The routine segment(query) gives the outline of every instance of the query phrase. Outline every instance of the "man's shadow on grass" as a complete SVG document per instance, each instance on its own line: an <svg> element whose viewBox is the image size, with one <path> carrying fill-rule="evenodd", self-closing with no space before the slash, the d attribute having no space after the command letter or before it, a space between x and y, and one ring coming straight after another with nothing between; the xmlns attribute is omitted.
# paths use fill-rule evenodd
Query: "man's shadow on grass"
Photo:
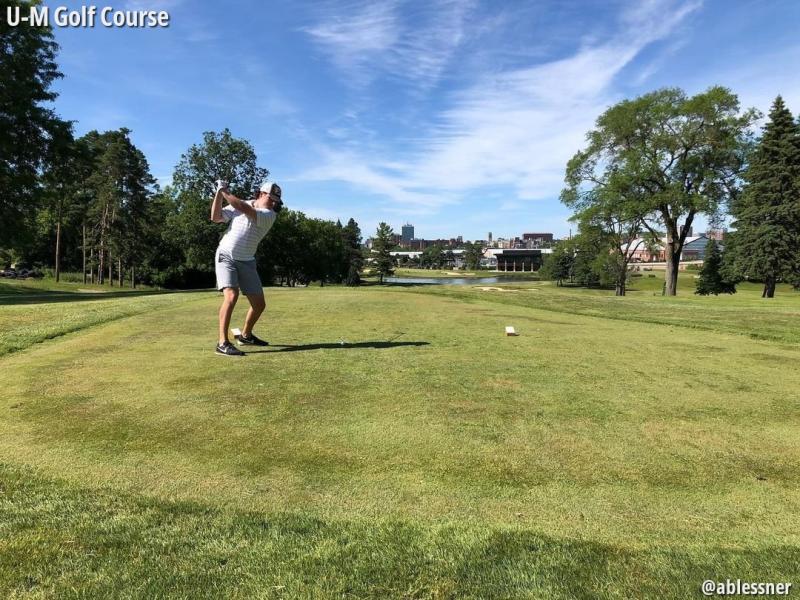
<svg viewBox="0 0 800 600"><path fill-rule="evenodd" d="M273 344L267 349L246 351L246 354L283 352L290 352L325 349L357 349L362 348L381 349L399 347L416 347L429 345L429 342L418 342L406 341L402 342L388 341L368 341L370 342L318 343L294 345L284 344Z"/></svg>

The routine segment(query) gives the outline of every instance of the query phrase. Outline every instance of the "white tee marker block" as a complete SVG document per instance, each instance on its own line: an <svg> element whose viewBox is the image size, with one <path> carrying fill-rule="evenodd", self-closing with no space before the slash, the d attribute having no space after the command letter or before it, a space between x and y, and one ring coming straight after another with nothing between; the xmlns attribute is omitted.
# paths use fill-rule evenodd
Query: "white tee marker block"
<svg viewBox="0 0 800 600"><path fill-rule="evenodd" d="M514 330L516 329L512 326L506 326L505 329L505 335L508 336L516 336L520 335Z"/></svg>
<svg viewBox="0 0 800 600"><path fill-rule="evenodd" d="M241 330L237 328L232 328L232 332L234 336L240 336L241 334Z"/></svg>

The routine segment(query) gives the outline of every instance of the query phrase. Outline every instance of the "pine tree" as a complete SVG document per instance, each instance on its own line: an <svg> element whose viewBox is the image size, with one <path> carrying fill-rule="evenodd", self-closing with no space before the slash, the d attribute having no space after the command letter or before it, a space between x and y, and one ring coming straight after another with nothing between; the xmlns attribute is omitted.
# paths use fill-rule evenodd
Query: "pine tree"
<svg viewBox="0 0 800 600"><path fill-rule="evenodd" d="M774 297L776 282L781 279L790 279L800 270L800 129L779 95L773 104L763 135L752 154L745 176L746 185L741 196L732 204L731 211L736 231L733 237L734 268L738 276L764 281L763 297Z"/></svg>
<svg viewBox="0 0 800 600"><path fill-rule="evenodd" d="M394 263L390 253L394 245L393 238L393 232L390 226L384 222L380 222L373 243L373 257L375 270L379 275L382 284L384 277L392 275L394 271Z"/></svg>
<svg viewBox="0 0 800 600"><path fill-rule="evenodd" d="M696 282L696 289L695 294L703 295L718 294L723 293L732 294L736 292L736 286L734 282L728 280L723 274L723 258L718 243L713 239L709 239L706 245L704 262L698 278Z"/></svg>
<svg viewBox="0 0 800 600"><path fill-rule="evenodd" d="M364 262L361 250L361 231L356 221L351 217L347 224L343 229L343 233L347 255L347 269L345 277L346 286L358 286L361 282L360 275Z"/></svg>

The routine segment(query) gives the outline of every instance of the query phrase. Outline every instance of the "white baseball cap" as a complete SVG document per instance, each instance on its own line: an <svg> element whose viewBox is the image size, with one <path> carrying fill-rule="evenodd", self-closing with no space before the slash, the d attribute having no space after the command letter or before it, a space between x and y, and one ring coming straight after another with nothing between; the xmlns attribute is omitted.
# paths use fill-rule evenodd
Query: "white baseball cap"
<svg viewBox="0 0 800 600"><path fill-rule="evenodd" d="M278 184L274 183L271 184L265 181L258 190L261 192L276 196L280 200L282 192L280 187Z"/></svg>

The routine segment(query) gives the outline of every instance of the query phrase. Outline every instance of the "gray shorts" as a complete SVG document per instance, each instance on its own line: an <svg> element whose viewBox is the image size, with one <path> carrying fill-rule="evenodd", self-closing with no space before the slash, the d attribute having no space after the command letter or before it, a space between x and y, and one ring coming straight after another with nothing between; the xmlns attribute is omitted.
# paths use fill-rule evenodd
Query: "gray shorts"
<svg viewBox="0 0 800 600"><path fill-rule="evenodd" d="M235 288L240 289L243 294L263 294L262 284L256 268L256 261L243 261L235 260L226 252L217 250L215 257L215 266L217 289L221 290L225 288Z"/></svg>

